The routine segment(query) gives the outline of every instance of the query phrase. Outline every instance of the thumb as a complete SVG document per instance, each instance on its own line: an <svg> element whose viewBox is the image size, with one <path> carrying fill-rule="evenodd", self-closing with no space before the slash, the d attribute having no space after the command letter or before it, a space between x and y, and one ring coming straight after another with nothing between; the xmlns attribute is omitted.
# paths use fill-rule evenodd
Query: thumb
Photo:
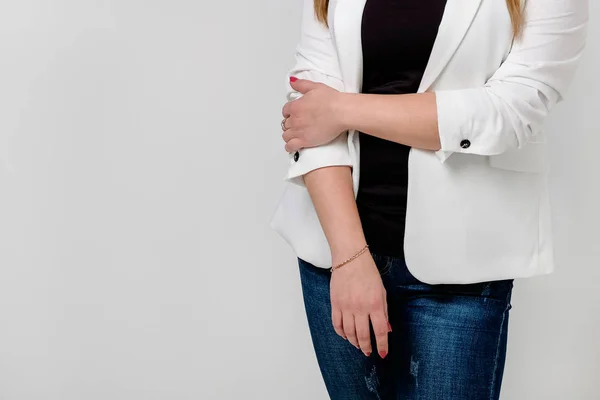
<svg viewBox="0 0 600 400"><path fill-rule="evenodd" d="M291 76L293 77L290 77L290 86L295 90L303 94L304 94L309 91L315 89L318 85L318 83L305 79L299 79L295 77Z"/></svg>

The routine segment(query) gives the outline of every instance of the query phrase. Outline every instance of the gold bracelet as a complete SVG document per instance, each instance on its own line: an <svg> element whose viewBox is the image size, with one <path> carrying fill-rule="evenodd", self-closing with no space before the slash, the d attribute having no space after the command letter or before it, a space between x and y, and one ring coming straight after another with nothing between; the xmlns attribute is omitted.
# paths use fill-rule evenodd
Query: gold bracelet
<svg viewBox="0 0 600 400"><path fill-rule="evenodd" d="M345 261L342 262L336 265L331 267L330 270L332 272L336 269L337 269L353 260L359 256L363 253L368 249L369 245L367 244L359 251L354 255Z"/></svg>

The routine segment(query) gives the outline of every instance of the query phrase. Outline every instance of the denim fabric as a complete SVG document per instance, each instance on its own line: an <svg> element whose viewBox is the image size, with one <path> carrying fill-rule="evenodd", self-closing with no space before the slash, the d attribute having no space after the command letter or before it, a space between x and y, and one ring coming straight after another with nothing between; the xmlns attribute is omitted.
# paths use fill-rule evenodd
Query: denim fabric
<svg viewBox="0 0 600 400"><path fill-rule="evenodd" d="M298 258L304 302L310 331L319 367L329 395L332 400L394 399L427 400L493 400L499 397L505 362L508 320L513 279L471 284L454 284L432 285L420 282L409 272L403 259L372 253L387 292L388 312L392 331L389 335L389 354L382 360L377 353L374 334L371 327L373 351L368 358L358 349L335 333L331 320L330 285L331 272Z"/></svg>

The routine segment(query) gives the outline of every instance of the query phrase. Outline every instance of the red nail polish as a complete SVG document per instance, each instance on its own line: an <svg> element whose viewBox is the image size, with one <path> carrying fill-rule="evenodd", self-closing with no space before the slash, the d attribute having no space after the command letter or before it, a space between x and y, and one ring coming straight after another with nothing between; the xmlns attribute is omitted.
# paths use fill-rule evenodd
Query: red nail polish
<svg viewBox="0 0 600 400"><path fill-rule="evenodd" d="M366 352L366 355L367 357L371 355L371 352Z"/></svg>
<svg viewBox="0 0 600 400"><path fill-rule="evenodd" d="M379 353L379 354L382 359L386 357L385 356L387 355L387 352L386 351L382 351L380 352Z"/></svg>
<svg viewBox="0 0 600 400"><path fill-rule="evenodd" d="M299 79L294 76L291 76L290 79L291 83L292 82L298 81L296 80Z"/></svg>
<svg viewBox="0 0 600 400"><path fill-rule="evenodd" d="M389 332L392 332L392 328L388 320L388 328Z"/></svg>

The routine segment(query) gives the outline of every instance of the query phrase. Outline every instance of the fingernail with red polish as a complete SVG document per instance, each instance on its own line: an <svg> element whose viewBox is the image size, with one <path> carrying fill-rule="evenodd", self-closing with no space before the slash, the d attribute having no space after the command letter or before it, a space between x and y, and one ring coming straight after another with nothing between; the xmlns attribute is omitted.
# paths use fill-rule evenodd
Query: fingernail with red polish
<svg viewBox="0 0 600 400"><path fill-rule="evenodd" d="M392 328L388 320L388 328L389 332L392 332Z"/></svg>
<svg viewBox="0 0 600 400"><path fill-rule="evenodd" d="M371 352L366 352L366 355L367 357L371 355Z"/></svg>
<svg viewBox="0 0 600 400"><path fill-rule="evenodd" d="M380 352L379 353L379 354L381 358L386 358L384 357L388 354L387 353L386 351L382 351Z"/></svg>
<svg viewBox="0 0 600 400"><path fill-rule="evenodd" d="M291 82L295 82L298 78L294 77L296 76L291 76L290 79Z"/></svg>

